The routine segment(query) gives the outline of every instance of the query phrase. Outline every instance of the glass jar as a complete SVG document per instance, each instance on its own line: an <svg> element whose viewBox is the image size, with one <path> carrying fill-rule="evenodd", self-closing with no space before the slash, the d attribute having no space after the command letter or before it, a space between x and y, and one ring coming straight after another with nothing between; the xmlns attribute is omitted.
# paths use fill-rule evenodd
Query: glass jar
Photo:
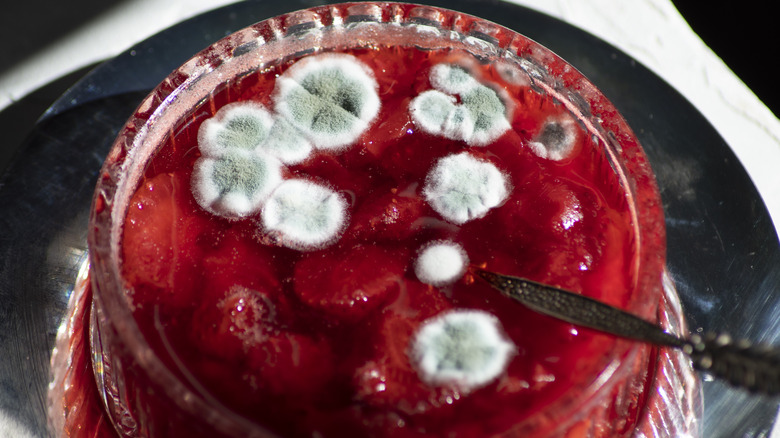
<svg viewBox="0 0 780 438"><path fill-rule="evenodd" d="M672 330L684 330L676 294L670 283L663 280L665 244L663 212L654 177L642 149L627 124L604 96L578 71L544 47L515 32L468 15L433 7L395 3L357 3L315 7L269 19L230 35L201 52L167 77L142 103L119 134L102 169L94 199L89 235L93 305L91 336L94 372L107 412L118 433L125 437L228 436L259 437L277 436L274 431L212 393L189 368L164 335L150 342L145 329L164 333L162 310L138 302L123 270L123 235L130 204L152 161L164 145L170 146L180 132L191 131L233 100L260 73L308 57L334 52L401 50L437 53L444 51L462 54L477 66L489 65L505 84L519 85L557 104L600 149L591 153L596 167L607 169L604 198L621 204L631 236L624 249L630 262L623 266L629 290L620 297L601 296L646 319L658 320ZM588 358L588 381L579 381L509 427L504 435L563 436L589 436L695 434L696 382L683 357L644 344L604 337L610 346L604 356ZM148 318L140 326L135 312L146 305ZM659 396L671 389L672 397Z"/></svg>

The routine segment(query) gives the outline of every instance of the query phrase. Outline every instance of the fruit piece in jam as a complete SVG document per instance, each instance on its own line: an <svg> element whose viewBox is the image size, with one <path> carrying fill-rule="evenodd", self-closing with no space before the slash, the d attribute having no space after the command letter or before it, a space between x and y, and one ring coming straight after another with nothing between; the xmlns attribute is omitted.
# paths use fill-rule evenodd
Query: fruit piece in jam
<svg viewBox="0 0 780 438"><path fill-rule="evenodd" d="M600 376L616 340L536 314L499 295L467 273L469 264L568 288L621 307L631 300L635 260L627 201L599 146L562 104L521 82L507 80L494 65L479 65L467 55L449 51L422 51L406 48L374 48L295 59L248 76L215 93L214 101L199 107L152 159L128 209L123 236L123 275L129 284L135 319L151 346L182 380L235 411L286 436L482 436L504 432L551 409L564 394L583 392ZM641 387L620 411L607 414L621 419L620 432L631 429L641 402ZM556 425L542 422L535 427L541 435Z"/></svg>

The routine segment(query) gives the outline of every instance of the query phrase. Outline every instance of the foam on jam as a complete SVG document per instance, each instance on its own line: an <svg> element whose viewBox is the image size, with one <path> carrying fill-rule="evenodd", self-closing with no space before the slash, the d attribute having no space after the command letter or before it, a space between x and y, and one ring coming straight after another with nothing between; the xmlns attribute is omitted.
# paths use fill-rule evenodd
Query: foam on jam
<svg viewBox="0 0 780 438"><path fill-rule="evenodd" d="M131 288L130 297L140 329L161 359L196 392L286 436L484 436L506 431L524 421L539 417L538 434L556 427L543 416L560 398L585 391L603 371L616 340L537 314L504 297L468 273L467 264L563 287L623 307L634 295L634 239L626 197L596 141L561 104L522 81L507 80L503 65L480 65L468 55L446 51L422 51L395 47L353 50L348 53L317 55L270 66L218 90L180 125L150 163L128 209L123 236L123 274ZM627 406L609 414L622 420L616 434L631 430L642 398L638 387Z"/></svg>

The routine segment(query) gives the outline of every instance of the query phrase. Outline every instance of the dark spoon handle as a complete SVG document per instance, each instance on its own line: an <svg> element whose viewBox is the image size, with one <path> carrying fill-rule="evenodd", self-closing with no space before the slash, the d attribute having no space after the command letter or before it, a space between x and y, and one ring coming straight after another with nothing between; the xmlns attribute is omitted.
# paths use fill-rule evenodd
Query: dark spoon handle
<svg viewBox="0 0 780 438"><path fill-rule="evenodd" d="M667 332L658 326L615 307L575 293L551 286L517 277L507 276L477 269L475 273L503 294L540 313L580 326L586 327L621 337L679 349L686 353L691 359L695 368L723 379L736 386L771 395L780 395L780 349L765 346L756 346L746 341L733 342L728 335L707 334L703 336L693 335L686 339Z"/></svg>
<svg viewBox="0 0 780 438"><path fill-rule="evenodd" d="M765 345L755 345L745 340L733 341L730 336L723 334L708 333L702 336L698 335L691 335L683 348L684 352L692 359L694 368L723 379L735 386L745 388L751 391L775 396L780 394L780 352L778 348Z"/></svg>

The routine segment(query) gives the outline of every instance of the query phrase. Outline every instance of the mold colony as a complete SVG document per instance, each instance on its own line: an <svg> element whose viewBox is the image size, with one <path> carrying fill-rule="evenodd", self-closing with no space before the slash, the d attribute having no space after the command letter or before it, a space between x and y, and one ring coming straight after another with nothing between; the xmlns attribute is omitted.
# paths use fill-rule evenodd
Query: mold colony
<svg viewBox="0 0 780 438"><path fill-rule="evenodd" d="M625 197L597 142L562 105L496 65L483 66L461 52L380 48L311 56L270 67L216 92L214 99L195 109L154 157L130 202L122 239L123 270L135 319L150 345L168 367L197 393L285 436L485 436L517 429L539 435L556 429L559 400L589 391L609 363L616 340L540 316L500 296L468 274L468 264L569 288L622 307L634 298L634 237ZM642 405L642 381L648 369L645 355L638 355L635 379L592 419L608 435L629 433Z"/></svg>

